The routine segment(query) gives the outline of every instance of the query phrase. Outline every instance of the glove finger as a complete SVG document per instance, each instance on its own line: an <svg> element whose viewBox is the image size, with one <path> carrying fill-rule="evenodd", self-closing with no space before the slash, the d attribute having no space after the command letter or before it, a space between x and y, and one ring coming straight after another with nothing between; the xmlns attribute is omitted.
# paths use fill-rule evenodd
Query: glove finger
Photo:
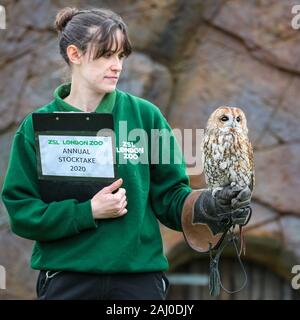
<svg viewBox="0 0 300 320"><path fill-rule="evenodd" d="M247 215L246 213L245 215L246 210L241 209L237 209L239 210L235 210L232 214L231 217L233 218L231 219L236 221L237 219L242 220L244 220Z"/></svg>
<svg viewBox="0 0 300 320"><path fill-rule="evenodd" d="M251 201L252 200L248 199L243 201L241 201L237 199L232 199L231 203L232 207L234 210L237 209L244 208L250 205Z"/></svg>
<svg viewBox="0 0 300 320"><path fill-rule="evenodd" d="M245 188L240 191L236 198L236 199L240 201L244 201L250 198L251 198L252 193L249 187L247 185Z"/></svg>
<svg viewBox="0 0 300 320"><path fill-rule="evenodd" d="M231 199L231 198L227 199L220 199L216 200L216 203L218 207L231 207L232 205L232 201L236 198Z"/></svg>
<svg viewBox="0 0 300 320"><path fill-rule="evenodd" d="M229 205L221 205L223 206L218 205L217 208L217 215L224 214L228 213L232 211L232 207L230 203Z"/></svg>
<svg viewBox="0 0 300 320"><path fill-rule="evenodd" d="M231 200L231 199L236 197L242 190L243 189L235 187L227 186L218 192L217 193L217 197L220 199L227 200Z"/></svg>
<svg viewBox="0 0 300 320"><path fill-rule="evenodd" d="M218 199L218 201L217 201L219 205L223 206L227 206L231 205L231 200L233 199Z"/></svg>
<svg viewBox="0 0 300 320"><path fill-rule="evenodd" d="M247 207L235 209L232 213L232 216L235 217L245 217L249 214L251 209L250 208L249 206Z"/></svg>
<svg viewBox="0 0 300 320"><path fill-rule="evenodd" d="M232 220L237 224L243 225L247 224L247 223L249 219L249 215L251 212L251 211L250 207L245 207L247 208L236 210L232 215Z"/></svg>

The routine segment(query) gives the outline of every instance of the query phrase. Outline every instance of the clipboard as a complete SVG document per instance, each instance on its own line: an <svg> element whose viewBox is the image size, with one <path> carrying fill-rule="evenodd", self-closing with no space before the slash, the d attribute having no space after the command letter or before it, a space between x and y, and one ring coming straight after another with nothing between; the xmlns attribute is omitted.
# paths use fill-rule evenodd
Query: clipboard
<svg viewBox="0 0 300 320"><path fill-rule="evenodd" d="M117 180L116 150L114 128L113 114L103 113L69 112L55 112L53 113L33 113L32 115L35 138L37 169L39 188L41 199L47 203L69 199L76 199L81 202L91 199L99 190Z"/></svg>

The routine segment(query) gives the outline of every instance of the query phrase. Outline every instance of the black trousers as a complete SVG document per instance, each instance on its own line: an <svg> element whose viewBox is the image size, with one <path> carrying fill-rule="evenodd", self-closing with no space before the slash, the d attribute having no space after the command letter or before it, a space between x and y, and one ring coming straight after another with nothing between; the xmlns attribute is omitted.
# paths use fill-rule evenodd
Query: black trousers
<svg viewBox="0 0 300 320"><path fill-rule="evenodd" d="M123 274L97 274L62 271L40 271L37 281L36 288L38 300L165 300L166 295L169 287L169 282L164 272L129 273Z"/></svg>

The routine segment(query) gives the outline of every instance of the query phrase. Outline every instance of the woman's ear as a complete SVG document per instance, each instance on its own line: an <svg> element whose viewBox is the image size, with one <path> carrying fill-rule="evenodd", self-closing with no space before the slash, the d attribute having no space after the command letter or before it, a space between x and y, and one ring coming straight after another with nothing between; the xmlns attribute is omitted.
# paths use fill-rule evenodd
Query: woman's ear
<svg viewBox="0 0 300 320"><path fill-rule="evenodd" d="M74 45L69 45L66 50L66 52L70 62L77 65L81 64L81 60L82 54L80 50Z"/></svg>

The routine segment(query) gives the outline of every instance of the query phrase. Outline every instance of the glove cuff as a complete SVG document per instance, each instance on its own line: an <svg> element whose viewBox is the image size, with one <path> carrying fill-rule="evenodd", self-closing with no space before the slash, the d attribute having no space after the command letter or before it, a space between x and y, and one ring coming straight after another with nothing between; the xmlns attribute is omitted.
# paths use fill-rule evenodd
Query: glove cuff
<svg viewBox="0 0 300 320"><path fill-rule="evenodd" d="M208 252L210 248L216 246L223 234L218 234L214 235L209 227L206 223L194 223L194 212L195 204L201 194L206 192L208 190L195 190L189 194L185 201L183 206L181 218L183 233L186 241L190 247L196 251L201 252Z"/></svg>

